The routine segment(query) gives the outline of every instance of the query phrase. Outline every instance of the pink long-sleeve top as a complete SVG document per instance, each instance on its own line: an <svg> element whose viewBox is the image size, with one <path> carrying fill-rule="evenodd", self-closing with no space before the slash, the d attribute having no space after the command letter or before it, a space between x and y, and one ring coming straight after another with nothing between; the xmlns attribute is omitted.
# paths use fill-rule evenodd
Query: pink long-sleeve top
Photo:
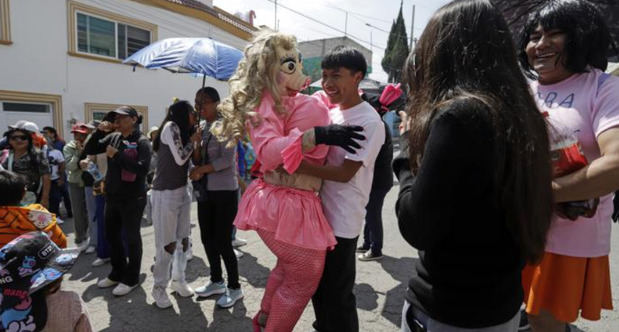
<svg viewBox="0 0 619 332"><path fill-rule="evenodd" d="M323 164L328 152L328 146L320 145L309 151L302 152L302 138L303 132L316 126L324 126L330 124L329 112L326 106L317 98L301 94L291 97L282 97L282 104L287 111L286 115L280 115L276 112L273 99L270 94L265 92L262 100L256 111L260 118L258 126L248 125L251 141L261 165L261 173L277 169L282 164L288 173L294 173L303 159L316 164Z"/></svg>
<svg viewBox="0 0 619 332"><path fill-rule="evenodd" d="M297 247L319 250L333 248L336 243L335 236L323 212L320 198L317 193L320 189L321 180L307 175L293 174L303 159L312 163L323 164L327 156L329 148L324 145L319 145L308 151L302 151L302 140L303 132L315 126L324 126L330 123L329 112L326 106L317 98L299 94L293 97L286 97L281 100L287 113L280 115L275 111L273 98L266 92L260 104L256 109L258 120L247 124L251 142L254 147L263 177L252 182L242 197L234 223L236 227L242 230L263 230L274 233L275 239ZM281 165L287 172L278 171Z"/></svg>

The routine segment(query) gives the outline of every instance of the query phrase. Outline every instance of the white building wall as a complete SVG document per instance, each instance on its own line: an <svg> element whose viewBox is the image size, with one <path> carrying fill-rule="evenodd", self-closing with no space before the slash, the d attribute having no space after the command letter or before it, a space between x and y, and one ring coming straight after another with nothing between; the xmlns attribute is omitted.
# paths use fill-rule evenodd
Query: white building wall
<svg viewBox="0 0 619 332"><path fill-rule="evenodd" d="M10 8L12 39L13 44L8 46L0 45L0 90L62 95L63 127L65 136L69 136L69 120L74 119L85 121L85 103L130 104L148 107L149 126L158 125L163 118L165 110L175 96L193 103L195 91L201 87L202 79L188 74L173 74L164 70L148 70L138 67L134 73L131 66L77 57L68 55L67 1L59 0L20 0L11 2ZM181 37L210 37L242 50L247 42L206 22L154 7L127 0L80 0L81 3L158 25L158 38ZM223 99L228 93L227 83L207 77L205 85L216 87ZM6 128L0 128L1 133Z"/></svg>

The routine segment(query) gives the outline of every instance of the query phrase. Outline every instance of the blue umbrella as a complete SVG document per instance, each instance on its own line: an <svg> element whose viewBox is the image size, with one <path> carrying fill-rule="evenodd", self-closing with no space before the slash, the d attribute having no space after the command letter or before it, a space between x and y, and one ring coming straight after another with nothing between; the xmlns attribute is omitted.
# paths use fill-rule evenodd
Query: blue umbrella
<svg viewBox="0 0 619 332"><path fill-rule="evenodd" d="M209 38L169 38L160 40L145 47L135 53L122 62L135 65L139 64L149 69L153 69L162 68L175 73L188 73L199 74L213 77L219 80L226 80L231 77L243 55L241 51L232 47Z"/></svg>

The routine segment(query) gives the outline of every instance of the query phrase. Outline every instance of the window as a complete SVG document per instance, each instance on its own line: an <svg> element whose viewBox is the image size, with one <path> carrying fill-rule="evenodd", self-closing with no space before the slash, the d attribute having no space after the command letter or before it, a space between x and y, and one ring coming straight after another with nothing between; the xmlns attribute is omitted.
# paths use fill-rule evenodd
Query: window
<svg viewBox="0 0 619 332"><path fill-rule="evenodd" d="M20 120L26 120L34 122L41 128L44 126L52 126L56 128L61 136L63 135L62 106L61 96L55 95L0 90L0 127L2 132L6 130L7 126L15 123Z"/></svg>
<svg viewBox="0 0 619 332"><path fill-rule="evenodd" d="M7 45L12 44L10 34L10 25L9 4L9 0L0 0L0 44L4 44Z"/></svg>
<svg viewBox="0 0 619 332"><path fill-rule="evenodd" d="M77 29L78 51L80 52L117 58L122 60L131 55L140 49L150 44L151 36L150 31L142 29L129 25L107 20L77 12Z"/></svg>
<svg viewBox="0 0 619 332"><path fill-rule="evenodd" d="M85 103L85 122L88 122L92 120L102 120L106 113L114 110L123 105L117 104L88 103ZM129 105L134 107L143 118L139 129L143 131L148 130L148 106L143 106Z"/></svg>
<svg viewBox="0 0 619 332"><path fill-rule="evenodd" d="M157 27L149 23L135 19L121 16L117 14L92 7L73 1L69 1L69 24L70 28L69 45L69 54L108 61L119 62L157 39Z"/></svg>

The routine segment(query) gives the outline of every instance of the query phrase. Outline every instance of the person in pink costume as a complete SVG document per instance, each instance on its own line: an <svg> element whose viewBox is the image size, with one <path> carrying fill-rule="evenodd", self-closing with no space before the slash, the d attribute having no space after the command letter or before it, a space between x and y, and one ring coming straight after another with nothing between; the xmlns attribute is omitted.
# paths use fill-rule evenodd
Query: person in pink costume
<svg viewBox="0 0 619 332"><path fill-rule="evenodd" d="M333 232L323 213L320 199L318 195L322 182L319 178L294 173L303 160L316 165L323 165L330 145L336 145L352 151L352 147L360 147L352 138L363 139L357 132L363 128L330 125L328 109L319 99L297 93L309 84L309 79L303 75L301 57L297 50L296 39L292 36L271 32L260 32L246 48L244 57L240 62L236 72L230 80L230 96L219 105L221 120L212 131L221 139L239 140L248 132L259 162L262 176L252 182L242 197L234 225L240 230L255 230L268 247L277 257L277 263L270 274L260 308L253 321L255 331L272 331L283 332L292 330L317 287L323 271L326 251L336 245Z"/></svg>

